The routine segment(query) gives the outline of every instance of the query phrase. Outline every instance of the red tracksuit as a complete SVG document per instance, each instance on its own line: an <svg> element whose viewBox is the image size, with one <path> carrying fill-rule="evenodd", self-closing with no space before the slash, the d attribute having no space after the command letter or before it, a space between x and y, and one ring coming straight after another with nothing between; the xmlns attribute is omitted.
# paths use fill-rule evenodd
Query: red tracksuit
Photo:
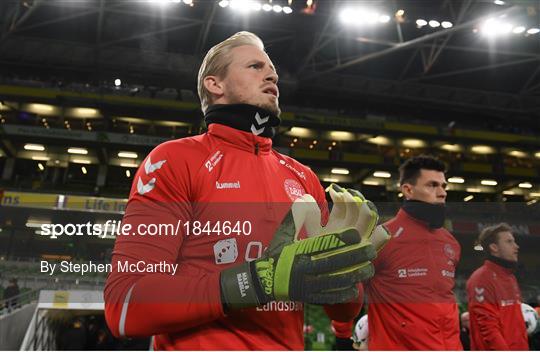
<svg viewBox="0 0 540 352"><path fill-rule="evenodd" d="M374 261L376 275L365 285L368 297L369 350L462 350L459 333L458 309L453 292L455 269L460 257L460 245L445 228L431 230L423 223L417 220L401 209L396 216L385 224L393 236Z"/></svg>
<svg viewBox="0 0 540 352"><path fill-rule="evenodd" d="M132 225L134 229L140 224L182 224L177 235L161 236L118 236L112 258L113 271L108 278L105 289L105 312L108 325L116 336L155 336L155 349L220 350L292 350L304 349L302 303L284 302L273 302L261 307L223 313L220 295L220 272L225 268L258 258L268 245L275 231L294 199L306 193L311 194L319 203L326 219L328 212L324 192L315 174L309 169L291 158L272 151L272 139L258 136L214 123L205 134L164 143L153 150L136 173L123 223ZM179 263L179 268L175 275L143 272L126 273L117 271L116 263L125 261L132 263L139 261L151 263ZM350 304L355 309L349 309L350 319L359 313L360 305ZM200 222L197 228L194 219Z"/></svg>
<svg viewBox="0 0 540 352"><path fill-rule="evenodd" d="M511 269L505 268L487 259L482 266L473 273L467 283L468 303L469 301L471 350L528 350L528 340L524 321L521 309L521 295L517 281Z"/></svg>

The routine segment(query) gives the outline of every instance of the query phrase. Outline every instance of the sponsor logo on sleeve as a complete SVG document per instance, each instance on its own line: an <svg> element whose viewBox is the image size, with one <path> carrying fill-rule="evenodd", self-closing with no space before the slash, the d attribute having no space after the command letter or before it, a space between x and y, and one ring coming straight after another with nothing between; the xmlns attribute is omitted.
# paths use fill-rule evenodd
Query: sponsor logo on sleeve
<svg viewBox="0 0 540 352"><path fill-rule="evenodd" d="M208 171L209 172L211 172L221 160L223 156L223 153L219 150L218 150L204 163L206 164L204 164Z"/></svg>

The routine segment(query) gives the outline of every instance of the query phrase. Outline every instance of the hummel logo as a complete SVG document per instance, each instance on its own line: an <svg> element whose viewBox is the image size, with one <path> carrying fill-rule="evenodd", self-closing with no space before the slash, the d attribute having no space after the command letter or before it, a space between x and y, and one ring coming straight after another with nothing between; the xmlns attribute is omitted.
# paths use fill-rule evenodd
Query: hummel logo
<svg viewBox="0 0 540 352"><path fill-rule="evenodd" d="M475 287L475 291L477 295L482 295L484 293L485 289L480 287Z"/></svg>
<svg viewBox="0 0 540 352"><path fill-rule="evenodd" d="M259 113L256 113L255 118L255 119L259 125L261 125L265 123L269 120L270 117L268 116L264 118L260 118L260 117Z"/></svg>
<svg viewBox="0 0 540 352"><path fill-rule="evenodd" d="M255 119L258 125L262 125L269 121L270 116L266 116L265 118L261 118L258 112L257 114L256 112ZM264 132L265 128L266 127L262 127L258 129L256 127L253 123L251 126L251 131L253 134L258 136L259 135Z"/></svg>
<svg viewBox="0 0 540 352"><path fill-rule="evenodd" d="M143 183L141 178L140 176L138 180L137 187L138 193L142 195L151 191L154 189L156 180L157 179L153 178L146 184Z"/></svg>
<svg viewBox="0 0 540 352"><path fill-rule="evenodd" d="M484 300L484 296L480 295L476 295L475 297L478 302L483 302Z"/></svg>
<svg viewBox="0 0 540 352"><path fill-rule="evenodd" d="M151 160L150 156L149 156L144 166L145 171L147 175L161 168L162 166L166 161L167 160L162 160L155 163L152 163Z"/></svg>

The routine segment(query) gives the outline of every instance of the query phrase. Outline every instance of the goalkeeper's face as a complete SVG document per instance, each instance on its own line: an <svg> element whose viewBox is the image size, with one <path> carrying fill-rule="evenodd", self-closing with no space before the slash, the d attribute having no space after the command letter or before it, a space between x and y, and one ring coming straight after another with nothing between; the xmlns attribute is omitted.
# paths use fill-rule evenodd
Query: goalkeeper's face
<svg viewBox="0 0 540 352"><path fill-rule="evenodd" d="M254 105L266 109L279 117L280 111L279 104L279 91L277 86L278 78L274 65L266 53L257 47L250 45L244 45L231 49L229 55L230 63L224 77L216 77L215 88L213 92L219 97L212 103L217 104L236 104L240 103Z"/></svg>
<svg viewBox="0 0 540 352"><path fill-rule="evenodd" d="M422 201L430 203L445 203L447 194L446 191L447 183L443 172L432 170L421 169L415 184L405 183L401 188L406 199Z"/></svg>

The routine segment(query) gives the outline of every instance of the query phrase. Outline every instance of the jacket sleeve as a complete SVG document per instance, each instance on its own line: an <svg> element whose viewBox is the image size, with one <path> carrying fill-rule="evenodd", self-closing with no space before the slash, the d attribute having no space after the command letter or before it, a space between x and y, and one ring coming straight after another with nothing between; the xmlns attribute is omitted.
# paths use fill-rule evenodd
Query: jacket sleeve
<svg viewBox="0 0 540 352"><path fill-rule="evenodd" d="M509 347L504 338L502 332L502 327L500 324L500 312L497 303L496 295L492 286L482 282L478 278L470 281L467 285L467 291L469 306L470 319L475 321L479 335L487 349L492 350L509 350Z"/></svg>
<svg viewBox="0 0 540 352"><path fill-rule="evenodd" d="M112 270L107 279L104 292L106 322L113 334L118 337L129 336L146 336L183 330L223 317L223 312L220 298L219 273L211 274L183 265L181 261L175 274L145 270L145 265L175 264L180 255L184 233L182 224L191 219L191 205L189 199L191 185L188 162L181 157L169 155L167 148L162 145L155 148L145 160L135 175L130 197L122 223L122 229L129 234L117 236L112 258ZM160 228L160 233L154 235L156 226Z"/></svg>

